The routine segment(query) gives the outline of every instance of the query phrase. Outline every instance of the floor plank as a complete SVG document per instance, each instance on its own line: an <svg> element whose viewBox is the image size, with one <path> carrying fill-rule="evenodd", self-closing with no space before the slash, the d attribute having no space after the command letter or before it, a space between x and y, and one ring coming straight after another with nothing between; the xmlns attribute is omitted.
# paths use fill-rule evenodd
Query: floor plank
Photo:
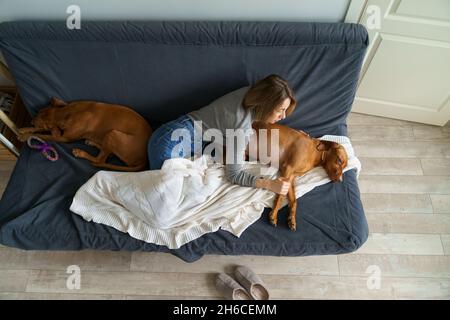
<svg viewBox="0 0 450 320"><path fill-rule="evenodd" d="M81 251L27 251L13 248L9 248L2 246L0 249L0 269L13 269L16 267L30 269L66 270L68 266L73 265L79 266L81 270L106 271L126 271L130 270L131 258L131 253L126 251L121 252L85 250Z"/></svg>
<svg viewBox="0 0 450 320"><path fill-rule="evenodd" d="M8 161L2 160L0 160L0 171L5 171L9 173L14 169L16 162L17 161L6 160Z"/></svg>
<svg viewBox="0 0 450 320"><path fill-rule="evenodd" d="M131 253L126 251L119 252L105 251L84 250L82 251L76 251L72 252L68 251L29 251L28 268L31 269L40 269L44 268L48 270L66 270L69 265L78 265L82 271L86 270L99 271L126 271L130 270L131 258Z"/></svg>
<svg viewBox="0 0 450 320"><path fill-rule="evenodd" d="M442 278L450 278L450 256L393 255L380 255L346 254L338 257L340 274L344 276L364 276L370 273L369 266L375 266L379 267L382 276L397 277L419 277Z"/></svg>
<svg viewBox="0 0 450 320"><path fill-rule="evenodd" d="M360 176L359 181L359 185L361 193L414 193L437 194L450 194L450 176L375 176Z"/></svg>
<svg viewBox="0 0 450 320"><path fill-rule="evenodd" d="M387 234L375 233L371 233L367 241L360 249L356 251L356 254L397 254L420 255L443 255L444 252L441 240L438 234L395 234L391 233Z"/></svg>
<svg viewBox="0 0 450 320"><path fill-rule="evenodd" d="M411 128L413 128L413 132L415 139L415 140L426 141L449 141L450 139L450 130L447 130L443 127L436 126L420 125L415 125Z"/></svg>
<svg viewBox="0 0 450 320"><path fill-rule="evenodd" d="M134 252L132 257L131 270L134 271L157 272L179 272L202 273L234 273L234 268L238 265L244 265L250 268L258 274L283 274L290 275L294 274L299 275L339 275L337 256L288 257L243 256L206 255L201 260L191 263L187 263L172 255L161 253ZM271 264L267 263L270 258Z"/></svg>
<svg viewBox="0 0 450 320"><path fill-rule="evenodd" d="M197 296L184 296L180 295L176 296L154 295L127 295L125 296L126 300L224 300L224 298L219 296L215 297Z"/></svg>
<svg viewBox="0 0 450 320"><path fill-rule="evenodd" d="M351 141L377 142L382 141L414 141L414 136L412 127L406 126L407 127L389 126L353 126L348 128L348 134Z"/></svg>
<svg viewBox="0 0 450 320"><path fill-rule="evenodd" d="M444 250L444 254L446 255L450 255L450 234L444 234L440 236L441 238L442 243Z"/></svg>
<svg viewBox="0 0 450 320"><path fill-rule="evenodd" d="M433 208L432 203L428 194L410 194L388 193L389 194L381 193L376 194L368 193L361 194L361 198L365 212L388 212L411 213L433 213Z"/></svg>
<svg viewBox="0 0 450 320"><path fill-rule="evenodd" d="M373 233L403 233L416 234L420 233L425 234L434 234L439 233L450 234L450 215L436 214L421 214L415 213L411 214L399 213L366 213L367 220L369 225L369 230Z"/></svg>
<svg viewBox="0 0 450 320"><path fill-rule="evenodd" d="M3 145L0 146L4 149L0 149L0 161L15 161L17 159L15 155L10 152L10 151L5 149Z"/></svg>
<svg viewBox="0 0 450 320"><path fill-rule="evenodd" d="M368 288L368 276L359 277L355 276L348 277L326 276L308 276L260 275L269 290L272 299L317 299L326 296L332 299L369 299L376 298L380 299L437 298L450 297L450 279L428 278L382 277L379 288ZM221 298L221 295L214 286L215 274L169 273L115 272L87 272L82 275L81 288L77 290L78 294L91 294L100 295L109 294L131 296L136 299L140 296L197 297ZM69 293L66 287L66 275L57 271L33 271L27 286L27 292L41 292L46 294Z"/></svg>
<svg viewBox="0 0 450 320"><path fill-rule="evenodd" d="M104 294L106 295L98 295L76 294L71 294L49 293L37 293L15 292L0 292L0 300L125 300L127 296Z"/></svg>
<svg viewBox="0 0 450 320"><path fill-rule="evenodd" d="M406 126L408 127L413 125L416 123L401 120L391 119L383 117L373 116L369 116L362 114L351 112L347 120L347 124L351 127L356 126Z"/></svg>
<svg viewBox="0 0 450 320"><path fill-rule="evenodd" d="M433 142L411 141L380 141L374 142L358 141L352 139L352 144L358 157L365 157L378 158L382 156L386 158L450 158L450 142Z"/></svg>
<svg viewBox="0 0 450 320"><path fill-rule="evenodd" d="M419 159L415 159L387 158L367 158L361 157L360 159L362 166L361 175L423 175L423 171L422 169L421 162Z"/></svg>
<svg viewBox="0 0 450 320"><path fill-rule="evenodd" d="M422 165L424 175L440 175L438 176L444 175L449 176L450 174L450 159L421 159L421 167Z"/></svg>
<svg viewBox="0 0 450 320"><path fill-rule="evenodd" d="M450 213L450 194L445 194L447 195L430 195L430 197L432 204L435 213Z"/></svg>
<svg viewBox="0 0 450 320"><path fill-rule="evenodd" d="M0 244L0 269L28 269L28 258L27 251L14 248L7 247Z"/></svg>
<svg viewBox="0 0 450 320"><path fill-rule="evenodd" d="M361 277L332 277L294 276L290 277L270 276L265 276L264 279L271 290L271 296L275 299L281 299L288 297L298 299L319 299L324 296L326 296L331 299L441 299L450 297L450 279L420 278L400 278L382 277L378 288L368 287L368 275Z"/></svg>
<svg viewBox="0 0 450 320"><path fill-rule="evenodd" d="M0 292L24 292L30 275L30 270L2 270L0 273Z"/></svg>
<svg viewBox="0 0 450 320"><path fill-rule="evenodd" d="M69 290L66 285L68 274L62 271L46 270L32 270L30 274L28 283L26 288L26 292L59 293L70 293L74 290L78 294L107 294L130 295L146 295L185 296L202 297L200 296L220 297L220 293L216 289L214 283L216 274L179 273L135 272L97 272L91 271L81 272L80 285L80 289Z"/></svg>

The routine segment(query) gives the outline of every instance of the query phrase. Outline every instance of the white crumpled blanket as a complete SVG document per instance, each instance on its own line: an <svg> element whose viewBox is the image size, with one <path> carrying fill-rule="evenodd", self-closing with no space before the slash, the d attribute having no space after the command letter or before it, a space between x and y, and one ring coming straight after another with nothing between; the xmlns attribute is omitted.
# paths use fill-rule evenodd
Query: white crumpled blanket
<svg viewBox="0 0 450 320"><path fill-rule="evenodd" d="M132 173L124 172L99 171L76 192L70 210L81 216L86 220L104 224L126 233L135 238L148 242L166 246L170 249L175 249L207 233L216 231L220 228L226 230L239 237L246 228L259 219L265 207L272 207L275 196L273 192L261 189L245 187L231 184L225 177L223 165L213 163L209 157L203 156L193 160L181 158L166 160L161 170L156 170ZM297 199L313 189L330 181L323 168L317 167L295 181ZM355 156L348 137L327 135L320 139L339 142L345 147L349 156L348 165L344 171L356 169L358 174L361 168L360 162ZM276 178L278 169L253 163L247 166L247 170L259 176L261 167L265 168L266 178Z"/></svg>

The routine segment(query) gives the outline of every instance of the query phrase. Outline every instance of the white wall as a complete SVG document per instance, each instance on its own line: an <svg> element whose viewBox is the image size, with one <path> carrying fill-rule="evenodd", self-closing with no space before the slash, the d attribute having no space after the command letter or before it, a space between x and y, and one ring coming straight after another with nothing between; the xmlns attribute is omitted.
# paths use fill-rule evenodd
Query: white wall
<svg viewBox="0 0 450 320"><path fill-rule="evenodd" d="M94 20L217 20L284 21L305 21L328 22L339 22L344 21L345 14L349 5L350 0L126 0L0 0L0 21L27 20L65 20L69 15L66 11L68 6L74 4L79 6L81 10L81 19ZM0 85L7 82L0 76Z"/></svg>

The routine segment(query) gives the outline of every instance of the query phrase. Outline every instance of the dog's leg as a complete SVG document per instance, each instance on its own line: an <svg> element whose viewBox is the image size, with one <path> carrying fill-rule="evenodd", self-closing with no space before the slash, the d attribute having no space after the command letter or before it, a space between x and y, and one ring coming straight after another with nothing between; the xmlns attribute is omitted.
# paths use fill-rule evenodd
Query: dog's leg
<svg viewBox="0 0 450 320"><path fill-rule="evenodd" d="M273 209L270 213L269 216L269 220L272 225L276 226L277 224L278 212L281 204L284 199L285 196L283 195L278 194L275 201ZM291 183L293 178L292 175L293 171L293 167L289 165L284 165L283 167L282 165L280 177L284 178L288 178Z"/></svg>
<svg viewBox="0 0 450 320"><path fill-rule="evenodd" d="M100 149L100 153L95 157L91 155L85 151L77 148L74 148L72 151L73 155L78 158L82 158L87 160L93 163L104 163L110 154L111 153Z"/></svg>
<svg viewBox="0 0 450 320"><path fill-rule="evenodd" d="M50 130L45 130L40 128L30 127L25 127L19 129L17 137L19 141L25 142L30 136L34 135L36 136L35 132L39 132L48 131Z"/></svg>
<svg viewBox="0 0 450 320"><path fill-rule="evenodd" d="M101 149L101 145L97 143L92 140L86 139L85 142L86 145L93 146L99 149Z"/></svg>
<svg viewBox="0 0 450 320"><path fill-rule="evenodd" d="M68 139L65 137L64 136L56 137L52 135L46 134L34 134L32 135L40 138L46 141L52 141L66 143L73 141L73 140ZM27 135L29 136L24 139L26 140L20 140L22 141L26 141L30 135ZM26 136L25 134L24 136Z"/></svg>
<svg viewBox="0 0 450 320"><path fill-rule="evenodd" d="M62 135L61 131L58 127L54 127L51 129L46 129L31 127L25 127L27 128L23 128L19 129L19 132L18 137L19 141L25 142L29 137L34 136L38 137L42 139L50 141L63 142L69 142L69 141L66 137L62 137ZM35 132L50 132L48 131L52 132L50 134L46 133L35 134Z"/></svg>
<svg viewBox="0 0 450 320"><path fill-rule="evenodd" d="M99 149L100 150L99 154L95 157L91 155L87 152L83 150L76 148L75 147L72 151L73 155L78 158L83 158L95 164L104 164L111 153L110 149L105 141L108 141L108 138L109 132L105 137L102 145L101 145L97 143L92 140L88 139L85 140L85 144L93 146Z"/></svg>
<svg viewBox="0 0 450 320"><path fill-rule="evenodd" d="M295 231L296 229L296 218L297 204L295 192L295 187L293 179L292 179L290 188L289 189L288 194L288 198L289 202L290 212L288 216L288 225L291 230Z"/></svg>
<svg viewBox="0 0 450 320"><path fill-rule="evenodd" d="M100 150L99 154L95 157L91 155L87 152L83 150L76 148L72 150L73 155L78 158L83 158L89 161L94 165L98 167L104 167L109 156L113 153L111 150L115 142L114 138L116 134L117 136L116 130L113 130L107 134L106 134L101 144L96 143L92 140L86 139L84 144L94 146Z"/></svg>
<svg viewBox="0 0 450 320"><path fill-rule="evenodd" d="M23 128L18 129L19 133L24 134L32 133L41 131L45 131L43 129L34 127L23 127Z"/></svg>
<svg viewBox="0 0 450 320"><path fill-rule="evenodd" d="M269 214L269 221L273 226L277 226L278 212L283 199L285 196L277 194L274 204L274 206L272 210Z"/></svg>
<svg viewBox="0 0 450 320"><path fill-rule="evenodd" d="M114 129L107 133L101 143L100 149L105 151L109 151L110 154L114 154L116 156L128 166L134 166L141 163L136 161L136 157L138 157L144 151L144 155L140 156L143 158L142 162L146 161L145 145L138 143L136 137L132 135ZM102 167L102 164L105 164L104 168L110 168L111 166L105 163L106 157L104 162L99 161L96 167Z"/></svg>

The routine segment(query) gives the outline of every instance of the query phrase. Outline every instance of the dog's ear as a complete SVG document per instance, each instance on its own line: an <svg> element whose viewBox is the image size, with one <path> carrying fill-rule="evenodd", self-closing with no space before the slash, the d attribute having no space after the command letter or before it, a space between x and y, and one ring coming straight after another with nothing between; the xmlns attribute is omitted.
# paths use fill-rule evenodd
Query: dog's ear
<svg viewBox="0 0 450 320"><path fill-rule="evenodd" d="M52 98L49 105L51 107L62 107L67 105L67 103L60 99L56 97L52 97Z"/></svg>
<svg viewBox="0 0 450 320"><path fill-rule="evenodd" d="M337 142L332 142L331 147L331 148L335 149L339 149L340 148L340 144L336 143Z"/></svg>
<svg viewBox="0 0 450 320"><path fill-rule="evenodd" d="M335 142L329 141L321 140L317 146L316 147L318 151L327 151L332 148L335 149L339 148L339 144Z"/></svg>

